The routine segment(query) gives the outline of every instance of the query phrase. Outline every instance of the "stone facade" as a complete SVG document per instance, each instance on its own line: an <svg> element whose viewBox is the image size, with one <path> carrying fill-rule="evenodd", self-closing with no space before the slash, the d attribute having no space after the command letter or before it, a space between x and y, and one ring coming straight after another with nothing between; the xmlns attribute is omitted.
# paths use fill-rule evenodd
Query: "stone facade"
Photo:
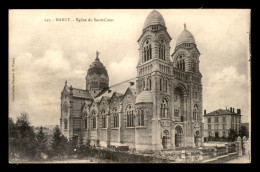
<svg viewBox="0 0 260 172"><path fill-rule="evenodd" d="M92 145L100 144L105 147L110 145L119 146L128 146L137 150L151 150L174 149L177 147L189 147L202 146L203 135L202 110L202 87L201 80L202 76L199 69L199 58L200 54L197 48L193 35L187 30L185 25L183 31L178 38L174 52L170 56L170 44L171 38L167 31L164 19L159 12L153 10L148 16L145 22L140 38L138 39L139 49L139 60L137 66L137 77L109 87L109 78L105 68L98 58L98 52L96 59L91 66L86 77L86 90L82 90L69 87L66 83L61 94L61 119L60 123L63 134L69 138L76 136L81 132L85 141L90 140Z"/></svg>

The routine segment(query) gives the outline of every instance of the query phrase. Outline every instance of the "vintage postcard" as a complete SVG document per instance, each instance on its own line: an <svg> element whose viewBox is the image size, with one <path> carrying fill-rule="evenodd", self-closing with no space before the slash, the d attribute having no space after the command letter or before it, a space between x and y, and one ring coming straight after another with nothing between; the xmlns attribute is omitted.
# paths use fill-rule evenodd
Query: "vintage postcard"
<svg viewBox="0 0 260 172"><path fill-rule="evenodd" d="M250 32L251 28L250 9L68 9L64 10L58 9L9 9L9 115L9 163L202 163L251 163L251 105Z"/></svg>

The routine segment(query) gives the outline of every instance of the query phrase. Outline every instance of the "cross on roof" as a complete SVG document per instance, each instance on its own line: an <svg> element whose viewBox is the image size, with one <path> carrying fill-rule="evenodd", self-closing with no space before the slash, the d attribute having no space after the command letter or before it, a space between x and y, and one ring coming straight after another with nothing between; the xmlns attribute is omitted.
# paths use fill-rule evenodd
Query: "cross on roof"
<svg viewBox="0 0 260 172"><path fill-rule="evenodd" d="M97 56L101 53L97 51L96 51L96 57L99 57Z"/></svg>

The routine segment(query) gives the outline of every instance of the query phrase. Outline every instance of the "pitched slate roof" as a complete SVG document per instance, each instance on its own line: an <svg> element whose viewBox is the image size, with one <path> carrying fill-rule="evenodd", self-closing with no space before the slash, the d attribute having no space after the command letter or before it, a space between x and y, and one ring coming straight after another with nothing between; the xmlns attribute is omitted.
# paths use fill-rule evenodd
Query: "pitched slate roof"
<svg viewBox="0 0 260 172"><path fill-rule="evenodd" d="M124 96L125 90L126 92L127 88L129 88L133 90L135 90L136 84L136 78L132 78L132 79L127 80L117 84L110 86L109 89L104 90L101 94L98 95L96 99L98 99L100 97L101 100L102 96L103 96L111 98L114 92L115 93L121 98ZM130 87L130 82L133 82L133 85L131 86Z"/></svg>
<svg viewBox="0 0 260 172"><path fill-rule="evenodd" d="M75 88L72 87L72 97L79 98L89 99L93 99L92 95L90 93L88 90L79 89ZM66 84L65 87L65 88L68 93L69 95L70 93L70 86L69 88Z"/></svg>
<svg viewBox="0 0 260 172"><path fill-rule="evenodd" d="M89 99L93 99L93 98L89 92L88 90L84 90L75 88L73 88L72 93L73 93L73 97L82 98Z"/></svg>
<svg viewBox="0 0 260 172"><path fill-rule="evenodd" d="M205 115L203 116L209 116L224 115L236 115L241 116L241 114L234 113L227 110L219 109L217 110L216 110Z"/></svg>

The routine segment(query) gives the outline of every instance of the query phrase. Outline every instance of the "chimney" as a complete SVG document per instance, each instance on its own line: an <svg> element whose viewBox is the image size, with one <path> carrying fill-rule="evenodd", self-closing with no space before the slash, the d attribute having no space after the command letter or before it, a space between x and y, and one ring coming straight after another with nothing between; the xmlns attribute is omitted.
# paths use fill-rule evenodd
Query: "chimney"
<svg viewBox="0 0 260 172"><path fill-rule="evenodd" d="M232 112L232 107L230 107L230 112Z"/></svg>
<svg viewBox="0 0 260 172"><path fill-rule="evenodd" d="M234 112L234 107L232 110L233 114Z"/></svg>
<svg viewBox="0 0 260 172"><path fill-rule="evenodd" d="M206 115L206 110L204 110L204 115Z"/></svg>
<svg viewBox="0 0 260 172"><path fill-rule="evenodd" d="M237 109L237 114L241 114L241 110L239 109Z"/></svg>

